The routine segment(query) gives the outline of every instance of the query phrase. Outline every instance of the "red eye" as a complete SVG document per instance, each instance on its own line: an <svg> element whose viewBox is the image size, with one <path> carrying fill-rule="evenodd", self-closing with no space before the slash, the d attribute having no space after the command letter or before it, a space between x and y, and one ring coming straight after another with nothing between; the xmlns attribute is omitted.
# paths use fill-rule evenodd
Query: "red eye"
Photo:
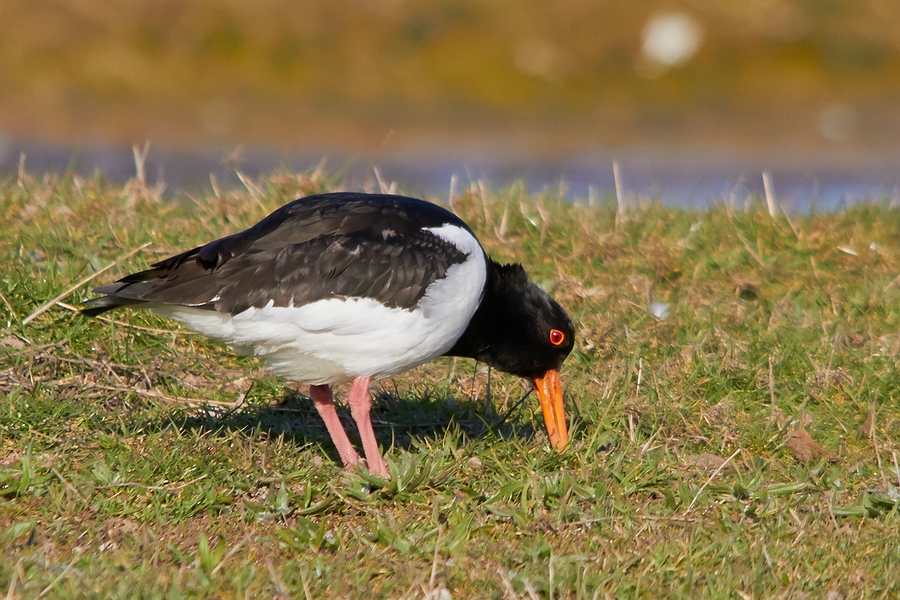
<svg viewBox="0 0 900 600"><path fill-rule="evenodd" d="M549 336L550 342L555 346L559 346L565 341L565 336L563 332L557 329L551 329Z"/></svg>

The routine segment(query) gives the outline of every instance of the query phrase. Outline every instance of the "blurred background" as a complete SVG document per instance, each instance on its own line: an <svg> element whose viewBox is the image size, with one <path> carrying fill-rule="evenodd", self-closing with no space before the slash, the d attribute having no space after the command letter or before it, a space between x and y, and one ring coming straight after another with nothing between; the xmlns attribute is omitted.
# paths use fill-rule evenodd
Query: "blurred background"
<svg viewBox="0 0 900 600"><path fill-rule="evenodd" d="M853 201L857 196L893 196L900 177L900 3L895 0L728 0L661 1L333 0L4 0L0 5L0 171L14 174L24 151L28 171L98 168L112 179L133 175L132 145L151 141L147 176L166 182L170 190L209 187L209 173L240 163L247 172L265 173L279 166L306 171L328 156L328 166L364 179L375 165L409 191L447 192L452 174L466 181L483 177L497 187L519 177L538 188L563 182L569 195L612 188L612 160L617 160L630 190L683 204L720 199L736 186L751 191L761 186L760 170L772 170L779 194L800 203Z"/></svg>

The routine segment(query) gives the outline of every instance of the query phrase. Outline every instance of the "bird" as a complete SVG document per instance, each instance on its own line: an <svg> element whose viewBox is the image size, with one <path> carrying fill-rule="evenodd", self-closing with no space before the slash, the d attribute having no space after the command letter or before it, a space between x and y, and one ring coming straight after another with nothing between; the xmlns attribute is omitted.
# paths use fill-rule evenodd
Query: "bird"
<svg viewBox="0 0 900 600"><path fill-rule="evenodd" d="M102 296L82 302L81 313L91 317L119 307L149 308L204 335L226 342L244 354L259 357L272 372L286 379L309 384L309 394L346 468L366 467L374 476L391 478L370 423L370 381L393 376L441 356L467 357L534 382L552 449L563 452L569 440L559 368L575 346L575 327L565 310L529 278L521 264L500 264L489 257L470 227L454 213L434 203L401 195L334 192L308 196L289 202L249 228L157 262L150 267L93 290ZM365 462L360 458L337 415L331 386L350 381L347 401L363 447Z"/></svg>

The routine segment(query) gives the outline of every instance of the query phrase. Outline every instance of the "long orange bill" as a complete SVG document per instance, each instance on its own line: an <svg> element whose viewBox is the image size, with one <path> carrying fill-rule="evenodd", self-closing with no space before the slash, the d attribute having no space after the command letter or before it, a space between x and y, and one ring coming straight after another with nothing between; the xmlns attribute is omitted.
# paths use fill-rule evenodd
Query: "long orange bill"
<svg viewBox="0 0 900 600"><path fill-rule="evenodd" d="M534 382L539 398L549 438L552 446L555 450L563 451L568 443L568 435L563 396L559 371L555 370L549 370L541 377L535 377Z"/></svg>

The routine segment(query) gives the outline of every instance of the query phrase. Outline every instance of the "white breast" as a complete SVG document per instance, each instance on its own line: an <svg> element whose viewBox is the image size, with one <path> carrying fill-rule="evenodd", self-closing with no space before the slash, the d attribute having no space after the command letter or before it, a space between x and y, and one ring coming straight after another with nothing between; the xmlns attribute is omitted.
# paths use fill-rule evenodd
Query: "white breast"
<svg viewBox="0 0 900 600"><path fill-rule="evenodd" d="M327 299L300 306L276 307L271 303L263 308L250 308L234 316L213 311L181 306L154 306L154 310L181 322L190 328L233 345L245 353L261 357L274 373L289 379L314 384L334 384L361 375L377 378L391 376L428 361L448 351L462 334L478 306L486 279L486 263L482 249L472 234L456 225L426 229L457 247L468 256L464 262L451 266L444 277L431 284L415 309L390 308L370 298Z"/></svg>

